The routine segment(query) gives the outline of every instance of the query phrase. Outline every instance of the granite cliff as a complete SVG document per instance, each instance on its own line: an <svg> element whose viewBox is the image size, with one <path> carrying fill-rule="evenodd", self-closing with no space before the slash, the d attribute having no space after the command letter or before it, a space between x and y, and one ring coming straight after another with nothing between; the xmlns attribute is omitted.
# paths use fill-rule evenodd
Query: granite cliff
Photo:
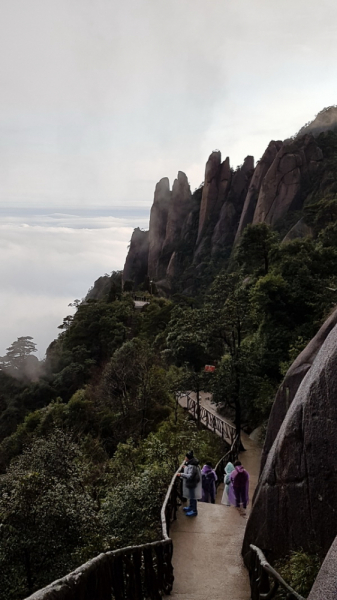
<svg viewBox="0 0 337 600"><path fill-rule="evenodd" d="M231 168L229 156L223 162L219 150L212 152L206 164L204 183L192 195L186 174L179 172L171 191L168 178L164 178L156 185L148 232L134 231L124 269L123 281L133 281L137 287L147 276L154 281L161 292L168 294L178 291L192 294L210 262L214 265L223 264L230 256L232 249L248 224L267 223L289 239L311 235L310 229L303 221L302 209L305 205L314 201L317 196L335 190L336 179L329 151L329 136L336 136L337 108L331 107L321 112L312 123L305 126L296 137L285 141L271 141L261 159L255 167L253 156L247 156L242 165L235 171Z"/></svg>
<svg viewBox="0 0 337 600"><path fill-rule="evenodd" d="M251 513L247 524L242 555L247 556L250 542L256 544L272 559L287 555L292 551L301 548L307 552L319 552L323 558L337 535L337 525L335 517L337 498L336 441L337 431L337 406L336 402L337 388L337 331L335 311L305 350L297 359L288 373L276 400L270 419L263 460L263 468L255 494Z"/></svg>

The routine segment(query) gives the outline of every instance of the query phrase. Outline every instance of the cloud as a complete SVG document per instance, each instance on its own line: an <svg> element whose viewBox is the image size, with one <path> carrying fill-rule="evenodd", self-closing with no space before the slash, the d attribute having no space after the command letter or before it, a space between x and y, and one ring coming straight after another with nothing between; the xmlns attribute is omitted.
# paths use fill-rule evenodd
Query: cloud
<svg viewBox="0 0 337 600"><path fill-rule="evenodd" d="M62 323L63 317L73 311L67 305L75 299L84 297L89 288L100 275L123 268L128 244L135 224L132 219L112 217L58 214L53 213L27 216L3 217L0 226L0 251L2 258L0 265L1 290L0 295L0 354L4 354L6 348L18 337L24 335L33 335L42 358L46 347L58 333L57 326ZM147 219L140 220L140 224L146 226Z"/></svg>
<svg viewBox="0 0 337 600"><path fill-rule="evenodd" d="M335 29L337 6L332 0L310 3L305 0L284 0L280 3L263 0L214 0L210 3L203 0L124 0L59 0L53 3L42 0L3 0L0 28L0 200L1 204L45 206L49 203L65 207L80 206L151 205L155 183L164 176L174 179L179 170L184 170L196 188L203 179L206 158L215 147L231 157L232 165L240 164L247 153L259 158L271 139L288 137L324 107L336 102L335 66L337 57Z"/></svg>

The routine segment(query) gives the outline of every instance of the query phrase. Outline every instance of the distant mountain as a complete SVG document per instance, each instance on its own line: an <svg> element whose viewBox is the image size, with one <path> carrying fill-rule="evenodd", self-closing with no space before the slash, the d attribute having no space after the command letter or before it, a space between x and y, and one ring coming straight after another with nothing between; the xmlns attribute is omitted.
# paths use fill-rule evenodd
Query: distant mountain
<svg viewBox="0 0 337 600"><path fill-rule="evenodd" d="M168 178L162 179L156 186L148 231L134 230L123 273L123 281L133 281L135 286L140 286L146 278L154 281L161 292L168 295L176 292L195 294L201 281L207 281L207 272L214 272L229 259L233 248L247 225L265 222L277 230L284 239L307 236L311 232L303 221L303 207L337 191L336 179L337 133L337 107L330 107L320 112L312 122L304 126L294 138L284 141L271 141L261 159L255 167L253 156L247 156L242 165L235 171L231 168L229 157L222 161L220 150L213 151L206 164L204 183L192 195L186 174L180 171L170 190Z"/></svg>

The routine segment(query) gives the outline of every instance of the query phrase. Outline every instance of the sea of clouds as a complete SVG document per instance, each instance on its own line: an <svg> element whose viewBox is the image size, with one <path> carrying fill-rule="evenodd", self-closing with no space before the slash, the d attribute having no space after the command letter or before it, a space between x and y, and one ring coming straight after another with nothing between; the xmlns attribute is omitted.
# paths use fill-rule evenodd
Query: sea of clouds
<svg viewBox="0 0 337 600"><path fill-rule="evenodd" d="M0 210L0 251L1 255L0 268L0 355L4 355L8 346L20 336L32 336L37 345L37 356L42 359L49 344L59 333L58 327L66 316L74 311L68 304L77 298L82 299L98 277L106 273L123 268L128 246L134 226L148 227L148 210L115 209L111 215L108 210L74 210L60 212L48 210Z"/></svg>

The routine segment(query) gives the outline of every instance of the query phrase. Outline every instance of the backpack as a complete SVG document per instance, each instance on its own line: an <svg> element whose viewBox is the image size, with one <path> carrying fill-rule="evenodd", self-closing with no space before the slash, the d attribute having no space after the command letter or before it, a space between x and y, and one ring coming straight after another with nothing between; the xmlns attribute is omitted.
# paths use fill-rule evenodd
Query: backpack
<svg viewBox="0 0 337 600"><path fill-rule="evenodd" d="M242 470L244 471L237 471L237 473L235 476L233 484L234 488L245 487L247 482L248 476L248 474L246 470Z"/></svg>
<svg viewBox="0 0 337 600"><path fill-rule="evenodd" d="M192 466L194 467L194 471L193 480L195 484L199 483L200 479L200 472L198 467L196 466Z"/></svg>
<svg viewBox="0 0 337 600"><path fill-rule="evenodd" d="M187 480L186 481L186 487L188 488L192 488L196 487L200 480L200 474L198 466L192 465L193 470L193 474L191 478Z"/></svg>
<svg viewBox="0 0 337 600"><path fill-rule="evenodd" d="M202 476L202 485L203 489L207 491L211 491L213 489L213 485L215 480L213 471L208 472L210 473L203 473Z"/></svg>

